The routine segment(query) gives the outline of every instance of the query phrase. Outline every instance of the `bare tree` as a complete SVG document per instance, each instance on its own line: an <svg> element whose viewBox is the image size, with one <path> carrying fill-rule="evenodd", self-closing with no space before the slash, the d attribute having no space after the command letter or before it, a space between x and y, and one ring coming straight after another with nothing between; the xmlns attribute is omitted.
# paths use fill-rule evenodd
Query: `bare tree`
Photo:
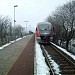
<svg viewBox="0 0 75 75"><path fill-rule="evenodd" d="M9 37L8 39L9 35L8 32L9 30L8 29L10 25L11 21L8 17L5 17L1 16L0 19L0 46L10 41L8 41Z"/></svg>
<svg viewBox="0 0 75 75"><path fill-rule="evenodd" d="M75 14L75 1L71 2L70 2L63 6L62 10L64 10L64 12L65 12L63 16L65 16L65 25L64 23L63 27L65 31L64 36L66 37L62 37L66 40L66 49L68 49L68 45L70 40L72 39L74 32L74 28Z"/></svg>
<svg viewBox="0 0 75 75"><path fill-rule="evenodd" d="M23 27L20 25L16 25L15 30L16 37L18 38L23 36L23 33L24 27Z"/></svg>
<svg viewBox="0 0 75 75"><path fill-rule="evenodd" d="M52 23L53 26L54 24L56 34L58 35L62 42L64 39L66 42L66 49L68 49L68 45L70 40L72 39L74 32L75 18L75 1L71 1L73 2L70 2L60 7L59 6L57 10L56 8L56 13L55 11L53 15L48 17L47 20L48 21Z"/></svg>
<svg viewBox="0 0 75 75"><path fill-rule="evenodd" d="M16 25L15 29L13 25L12 27L12 23L11 20L8 16L6 17L0 16L0 46L1 46L11 41L12 40L14 40L14 31L17 38L24 36L23 35L23 33L24 27L23 27L20 25Z"/></svg>

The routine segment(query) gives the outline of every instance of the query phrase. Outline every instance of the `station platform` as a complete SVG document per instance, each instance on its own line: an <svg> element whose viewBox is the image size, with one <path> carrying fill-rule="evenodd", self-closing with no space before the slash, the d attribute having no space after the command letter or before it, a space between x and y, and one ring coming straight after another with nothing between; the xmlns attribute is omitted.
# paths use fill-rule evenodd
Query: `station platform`
<svg viewBox="0 0 75 75"><path fill-rule="evenodd" d="M34 34L30 39L30 40L20 55L16 61L11 68L7 74L8 75L34 75L34 53L35 43L35 39Z"/></svg>
<svg viewBox="0 0 75 75"><path fill-rule="evenodd" d="M0 50L0 75L34 75L34 57L35 43L35 35L33 34L31 35L27 35L27 36L23 38L18 41L16 41L8 46Z"/></svg>

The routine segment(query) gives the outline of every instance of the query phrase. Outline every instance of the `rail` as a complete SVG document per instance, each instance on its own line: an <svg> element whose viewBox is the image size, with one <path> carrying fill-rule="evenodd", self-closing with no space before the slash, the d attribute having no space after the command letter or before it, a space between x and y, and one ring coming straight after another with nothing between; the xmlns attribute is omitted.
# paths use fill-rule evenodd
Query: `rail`
<svg viewBox="0 0 75 75"><path fill-rule="evenodd" d="M47 55L47 53L43 45L41 47L43 51L44 57L45 55L46 63L47 63L49 68L50 68L50 75L56 75L52 67L51 66L49 59Z"/></svg>

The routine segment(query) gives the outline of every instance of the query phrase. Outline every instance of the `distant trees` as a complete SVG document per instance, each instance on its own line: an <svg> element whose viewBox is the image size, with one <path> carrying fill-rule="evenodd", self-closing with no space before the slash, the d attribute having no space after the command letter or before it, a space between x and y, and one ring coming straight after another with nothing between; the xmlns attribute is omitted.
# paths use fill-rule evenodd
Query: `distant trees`
<svg viewBox="0 0 75 75"><path fill-rule="evenodd" d="M8 17L4 17L0 16L0 45L2 45L8 42L8 38L7 40L8 36L8 27L11 26L11 22L9 18Z"/></svg>
<svg viewBox="0 0 75 75"><path fill-rule="evenodd" d="M57 41L59 37L60 41L61 39L60 46L64 40L66 43L66 49L68 49L69 42L72 38L74 33L75 23L75 1L71 1L73 2L70 2L62 6L57 8L55 12L50 16L48 16L47 21L50 22L51 22L55 29L57 39Z"/></svg>
<svg viewBox="0 0 75 75"><path fill-rule="evenodd" d="M23 36L23 32L24 28L20 25L16 25L15 28L15 32L16 38L22 37Z"/></svg>
<svg viewBox="0 0 75 75"><path fill-rule="evenodd" d="M23 27L20 25L16 25L14 29L14 26L12 26L12 23L9 17L6 17L0 16L0 46L1 46L11 41L12 40L14 40L16 36L16 38L22 37L23 35L23 33L24 27ZM15 37L14 36L15 33Z"/></svg>

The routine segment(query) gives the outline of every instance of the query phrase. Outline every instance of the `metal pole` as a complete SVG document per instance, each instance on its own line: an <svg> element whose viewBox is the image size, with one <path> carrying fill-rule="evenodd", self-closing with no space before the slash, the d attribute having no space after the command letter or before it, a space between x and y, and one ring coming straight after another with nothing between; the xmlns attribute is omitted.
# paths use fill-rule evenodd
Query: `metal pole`
<svg viewBox="0 0 75 75"><path fill-rule="evenodd" d="M26 23L26 33L27 31L27 22L29 21L25 21Z"/></svg>
<svg viewBox="0 0 75 75"><path fill-rule="evenodd" d="M15 5L14 7L14 40L15 38Z"/></svg>
<svg viewBox="0 0 75 75"><path fill-rule="evenodd" d="M31 34L31 25L29 25L29 34Z"/></svg>
<svg viewBox="0 0 75 75"><path fill-rule="evenodd" d="M16 39L15 28L15 21L16 23L15 18L15 7L18 7L18 5L15 5L14 8L14 39Z"/></svg>

